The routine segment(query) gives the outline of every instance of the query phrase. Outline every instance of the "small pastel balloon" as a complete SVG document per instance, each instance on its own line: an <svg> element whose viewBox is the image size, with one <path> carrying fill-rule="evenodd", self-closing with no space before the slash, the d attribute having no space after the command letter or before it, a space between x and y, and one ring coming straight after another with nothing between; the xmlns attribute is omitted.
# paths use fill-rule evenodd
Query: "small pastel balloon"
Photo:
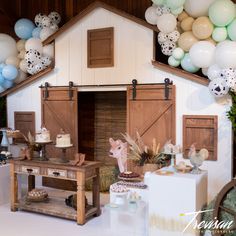
<svg viewBox="0 0 236 236"><path fill-rule="evenodd" d="M19 53L20 51L25 49L25 44L26 40L22 39L20 40L16 43L16 46Z"/></svg>
<svg viewBox="0 0 236 236"><path fill-rule="evenodd" d="M32 32L35 27L34 23L31 20L24 18L20 19L15 23L14 29L17 36L22 39L28 39L32 37Z"/></svg>
<svg viewBox="0 0 236 236"><path fill-rule="evenodd" d="M227 30L229 37L232 41L236 41L236 19L235 19L227 26Z"/></svg>
<svg viewBox="0 0 236 236"><path fill-rule="evenodd" d="M203 41L207 41L215 45L216 47L217 42L216 44L216 40L215 42L214 39L210 37L206 39Z"/></svg>
<svg viewBox="0 0 236 236"><path fill-rule="evenodd" d="M182 13L184 8L183 7L182 5L181 7L180 7L176 9L171 9L171 13L174 15L178 15Z"/></svg>
<svg viewBox="0 0 236 236"><path fill-rule="evenodd" d="M13 80L17 77L18 73L18 71L16 67L12 65L7 65L3 68L2 73L3 77L7 79L8 80Z"/></svg>
<svg viewBox="0 0 236 236"><path fill-rule="evenodd" d="M146 21L150 24L155 25L157 22L158 15L156 13L156 7L152 6L148 8L147 9L145 13L145 17Z"/></svg>
<svg viewBox="0 0 236 236"><path fill-rule="evenodd" d="M215 25L220 27L227 26L234 18L236 14L235 4L230 0L217 0L212 3L209 8L209 17L211 21Z"/></svg>
<svg viewBox="0 0 236 236"><path fill-rule="evenodd" d="M189 72L192 73L197 73L195 72L199 71L200 68L195 66L192 62L190 57L189 54L190 53L186 53L184 57L181 61L181 65L184 70Z"/></svg>
<svg viewBox="0 0 236 236"><path fill-rule="evenodd" d="M225 81L221 78L217 78L213 80L212 80L209 85L209 89L212 95L216 97L221 97L225 96L228 92L229 91L229 87L226 85Z"/></svg>
<svg viewBox="0 0 236 236"><path fill-rule="evenodd" d="M0 85L2 85L5 79L1 73L0 74Z"/></svg>
<svg viewBox="0 0 236 236"><path fill-rule="evenodd" d="M0 63L0 72L2 72L3 68L7 65L4 63Z"/></svg>
<svg viewBox="0 0 236 236"><path fill-rule="evenodd" d="M212 65L214 61L215 45L207 41L200 41L198 42L192 46L189 52L189 55L193 64L197 67L202 68L206 68Z"/></svg>
<svg viewBox="0 0 236 236"><path fill-rule="evenodd" d="M19 68L20 60L19 58L14 56L11 56L6 59L6 64L15 66L17 69Z"/></svg>
<svg viewBox="0 0 236 236"><path fill-rule="evenodd" d="M202 74L205 76L207 76L208 68L202 68Z"/></svg>
<svg viewBox="0 0 236 236"><path fill-rule="evenodd" d="M31 38L27 40L25 44L25 48L27 52L28 51L32 49L33 50L35 50L39 52L40 53L42 53L43 49L42 41L38 38Z"/></svg>
<svg viewBox="0 0 236 236"><path fill-rule="evenodd" d="M4 92L6 89L1 86L0 87L0 93Z"/></svg>
<svg viewBox="0 0 236 236"><path fill-rule="evenodd" d="M179 15L178 16L178 21L181 22L185 19L189 17L189 15L184 11Z"/></svg>
<svg viewBox="0 0 236 236"><path fill-rule="evenodd" d="M178 41L178 46L184 50L186 52L188 52L193 45L198 42L198 40L193 34L191 31L187 31L189 32L185 32L182 34L181 35Z"/></svg>
<svg viewBox="0 0 236 236"><path fill-rule="evenodd" d="M193 35L194 34L198 39L202 39L201 40L209 38L212 34L214 27L212 23L211 22L208 17L205 16L197 18L193 23L192 28Z"/></svg>
<svg viewBox="0 0 236 236"><path fill-rule="evenodd" d="M27 73L27 64L26 60L21 60L20 63L19 68L20 66L20 70L26 73Z"/></svg>
<svg viewBox="0 0 236 236"><path fill-rule="evenodd" d="M213 30L212 37L216 42L221 42L225 40L226 40L227 36L227 29L224 27L217 27Z"/></svg>
<svg viewBox="0 0 236 236"><path fill-rule="evenodd" d="M157 5L164 5L165 1L166 0L152 0L153 3Z"/></svg>
<svg viewBox="0 0 236 236"><path fill-rule="evenodd" d="M179 47L175 49L174 50L172 54L173 57L177 60L182 60L185 54L183 49Z"/></svg>
<svg viewBox="0 0 236 236"><path fill-rule="evenodd" d="M183 7L183 6L185 2L185 0L166 0L166 6L172 9L176 9L182 7Z"/></svg>
<svg viewBox="0 0 236 236"><path fill-rule="evenodd" d="M213 80L220 77L221 75L221 69L218 65L214 64L215 65L212 65L208 68L207 75L210 80Z"/></svg>
<svg viewBox="0 0 236 236"><path fill-rule="evenodd" d="M47 45L46 44L43 48L43 56L47 56L52 59L53 57L54 59L54 46L51 44Z"/></svg>
<svg viewBox="0 0 236 236"><path fill-rule="evenodd" d="M10 88L14 85L13 81L8 80L4 80L3 85L2 83L2 87L6 89Z"/></svg>
<svg viewBox="0 0 236 236"><path fill-rule="evenodd" d="M21 50L17 57L20 59L24 59L25 57L26 51L25 50Z"/></svg>
<svg viewBox="0 0 236 236"><path fill-rule="evenodd" d="M40 29L40 27L36 27L32 32L33 39L34 38L40 38L41 27Z"/></svg>
<svg viewBox="0 0 236 236"><path fill-rule="evenodd" d="M192 29L193 21L194 23L194 18L190 17L186 17L188 18L183 19L180 25L181 25L182 30L186 32L189 31L193 30Z"/></svg>
<svg viewBox="0 0 236 236"><path fill-rule="evenodd" d="M14 83L18 84L19 83L23 81L27 78L27 74L21 70L18 70L18 75L14 81Z"/></svg>
<svg viewBox="0 0 236 236"><path fill-rule="evenodd" d="M170 66L177 67L180 65L181 61L179 60L177 60L172 56L171 55L168 59L168 63Z"/></svg>
<svg viewBox="0 0 236 236"><path fill-rule="evenodd" d="M54 11L52 12L47 16L51 19L51 20L53 24L58 25L60 23L61 19L61 17L59 13L55 11Z"/></svg>
<svg viewBox="0 0 236 236"><path fill-rule="evenodd" d="M50 27L46 27L42 29L40 33L40 38L42 41L45 40L55 32L55 31L50 28Z"/></svg>
<svg viewBox="0 0 236 236"><path fill-rule="evenodd" d="M176 20L175 16L169 13L167 14L163 14L162 16L158 17L157 24L158 29L162 32L165 33L170 33L175 30L177 24L177 20Z"/></svg>

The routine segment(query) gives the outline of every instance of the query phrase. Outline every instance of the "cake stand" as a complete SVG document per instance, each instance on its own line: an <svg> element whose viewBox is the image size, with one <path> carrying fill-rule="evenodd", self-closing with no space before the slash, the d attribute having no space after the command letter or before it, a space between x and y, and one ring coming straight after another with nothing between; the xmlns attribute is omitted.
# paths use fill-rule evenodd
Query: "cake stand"
<svg viewBox="0 0 236 236"><path fill-rule="evenodd" d="M73 144L66 146L61 146L55 145L55 147L61 149L62 153L61 151L61 155L60 158L55 158L49 160L56 163L68 163L69 161L68 159L67 161L66 154L66 150L69 148L73 147Z"/></svg>
<svg viewBox="0 0 236 236"><path fill-rule="evenodd" d="M37 144L41 146L42 148L40 153L40 157L39 160L42 161L48 161L48 158L46 156L46 145L50 144L54 141L49 140L51 141L43 142L34 142Z"/></svg>
<svg viewBox="0 0 236 236"><path fill-rule="evenodd" d="M164 168L162 169L169 172L173 172L173 173L177 172L176 168L175 167L175 157L177 154L181 154L181 152L172 152L168 153L163 153L163 154L172 156L171 157L171 162L170 166Z"/></svg>

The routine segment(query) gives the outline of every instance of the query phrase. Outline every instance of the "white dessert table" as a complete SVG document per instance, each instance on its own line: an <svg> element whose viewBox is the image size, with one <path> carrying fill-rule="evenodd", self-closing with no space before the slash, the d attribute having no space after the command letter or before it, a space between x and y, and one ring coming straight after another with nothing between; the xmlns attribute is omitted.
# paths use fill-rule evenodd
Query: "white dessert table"
<svg viewBox="0 0 236 236"><path fill-rule="evenodd" d="M0 168L0 205L2 205L10 202L10 165L8 164L4 165L1 165Z"/></svg>
<svg viewBox="0 0 236 236"><path fill-rule="evenodd" d="M193 228L191 225L183 234L183 231L185 228L193 218L193 215L181 216L179 214L185 213L189 213L193 212L200 211L207 202L207 172L205 171L198 175L188 174L184 174L176 173L170 176L158 175L154 173L149 174L148 178L149 196L149 236L178 236L183 235L187 236L200 235L200 233L193 230Z"/></svg>

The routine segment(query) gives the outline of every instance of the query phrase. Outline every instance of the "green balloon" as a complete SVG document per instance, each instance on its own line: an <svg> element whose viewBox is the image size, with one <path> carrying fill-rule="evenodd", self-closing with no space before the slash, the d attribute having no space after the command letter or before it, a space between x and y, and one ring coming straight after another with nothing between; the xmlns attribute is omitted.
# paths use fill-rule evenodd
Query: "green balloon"
<svg viewBox="0 0 236 236"><path fill-rule="evenodd" d="M182 5L181 7L180 7L176 9L171 9L171 13L175 15L178 15L182 13L184 8Z"/></svg>
<svg viewBox="0 0 236 236"><path fill-rule="evenodd" d="M228 25L227 29L228 35L231 40L236 41L236 19L235 19Z"/></svg>
<svg viewBox="0 0 236 236"><path fill-rule="evenodd" d="M227 26L234 18L236 14L236 10L235 5L231 0L217 0L211 4L209 8L209 17L213 24L220 27Z"/></svg>
<svg viewBox="0 0 236 236"><path fill-rule="evenodd" d="M177 67L180 65L181 61L179 60L177 60L172 56L171 55L168 59L168 63L170 66Z"/></svg>
<svg viewBox="0 0 236 236"><path fill-rule="evenodd" d="M176 9L184 5L185 1L186 0L166 0L166 6L172 9Z"/></svg>
<svg viewBox="0 0 236 236"><path fill-rule="evenodd" d="M181 65L184 70L189 72L191 73L193 73L197 72L200 68L197 67L193 65L193 64L189 55L189 53L186 53L184 57L181 61Z"/></svg>
<svg viewBox="0 0 236 236"><path fill-rule="evenodd" d="M217 27L213 30L212 37L216 42L221 42L225 40L226 40L227 36L227 31L226 27Z"/></svg>
<svg viewBox="0 0 236 236"><path fill-rule="evenodd" d="M163 5L165 2L165 0L152 0L153 3L157 5Z"/></svg>

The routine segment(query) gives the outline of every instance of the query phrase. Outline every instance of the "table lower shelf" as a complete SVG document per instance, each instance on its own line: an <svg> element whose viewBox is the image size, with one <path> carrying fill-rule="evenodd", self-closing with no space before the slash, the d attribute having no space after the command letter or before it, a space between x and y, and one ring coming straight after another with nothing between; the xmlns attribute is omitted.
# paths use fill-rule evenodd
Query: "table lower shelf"
<svg viewBox="0 0 236 236"><path fill-rule="evenodd" d="M27 201L25 197L21 199L19 199L19 202L15 204L15 207L19 209L19 210L23 210L33 212L59 217L72 220L77 220L77 212L74 208L70 207L65 204L65 198L74 193L75 192L60 190L51 190L53 191L48 191L49 197L47 201L43 202L31 202ZM94 207L90 205L87 205L85 212L86 210L85 218L89 218L97 213L97 208Z"/></svg>

